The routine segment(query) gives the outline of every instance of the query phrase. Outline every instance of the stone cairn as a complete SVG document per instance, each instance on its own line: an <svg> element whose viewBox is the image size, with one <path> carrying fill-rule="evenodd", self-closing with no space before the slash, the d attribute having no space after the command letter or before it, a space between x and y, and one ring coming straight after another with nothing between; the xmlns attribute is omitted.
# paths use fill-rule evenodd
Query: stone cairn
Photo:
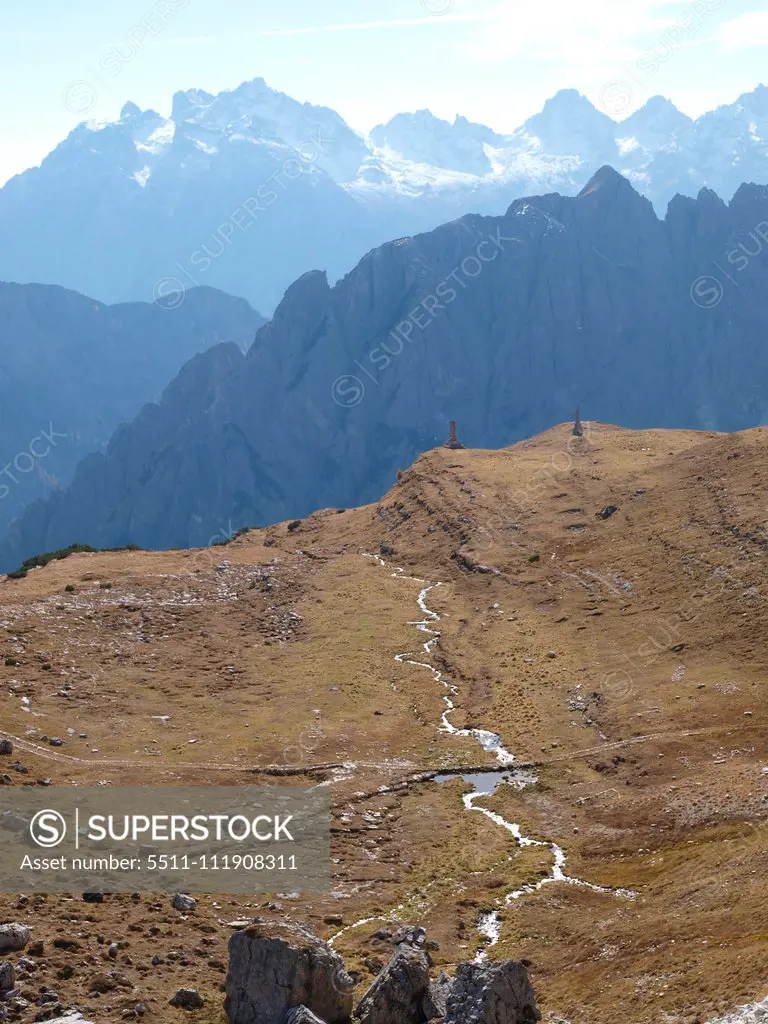
<svg viewBox="0 0 768 1024"><path fill-rule="evenodd" d="M572 432L573 436L582 437L584 433L583 426L580 417L580 411L577 405L575 416L575 420Z"/></svg>
<svg viewBox="0 0 768 1024"><path fill-rule="evenodd" d="M448 440L445 442L444 447L454 450L464 449L464 445L458 440L456 429L456 420L450 420L450 430Z"/></svg>

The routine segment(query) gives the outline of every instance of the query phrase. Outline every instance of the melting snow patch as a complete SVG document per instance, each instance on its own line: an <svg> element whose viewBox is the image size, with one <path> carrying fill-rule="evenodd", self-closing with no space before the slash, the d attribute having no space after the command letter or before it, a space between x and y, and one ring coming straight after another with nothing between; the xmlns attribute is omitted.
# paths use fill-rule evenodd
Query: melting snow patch
<svg viewBox="0 0 768 1024"><path fill-rule="evenodd" d="M136 141L136 149L139 151L149 152L153 154L157 154L161 152L163 148L171 144L173 141L175 133L175 124L171 119L164 122L150 134L144 142Z"/></svg>

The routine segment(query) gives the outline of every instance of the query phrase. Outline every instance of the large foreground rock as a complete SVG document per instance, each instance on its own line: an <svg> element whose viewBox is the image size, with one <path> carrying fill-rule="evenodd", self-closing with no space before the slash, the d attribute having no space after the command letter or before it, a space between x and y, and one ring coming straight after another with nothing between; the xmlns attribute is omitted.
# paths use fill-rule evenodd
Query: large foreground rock
<svg viewBox="0 0 768 1024"><path fill-rule="evenodd" d="M333 950L307 929L295 925L266 922L257 922L244 930L234 933L229 944L230 965L227 977L225 1007L231 1024L282 1024L288 1011L299 1006L306 1007L328 1024L344 1024L351 1017L353 982L345 970L343 961Z"/></svg>
<svg viewBox="0 0 768 1024"><path fill-rule="evenodd" d="M423 951L410 945L402 944L368 990L355 1011L355 1017L363 1024L421 1024L425 1019L423 1005L429 990L429 958Z"/></svg>
<svg viewBox="0 0 768 1024"><path fill-rule="evenodd" d="M460 964L457 970L455 981L447 1001L445 1023L450 1024L533 1024L541 1019L527 971L522 963L512 960L495 964Z"/></svg>
<svg viewBox="0 0 768 1024"><path fill-rule="evenodd" d="M0 924L0 953L21 951L25 948L29 940L29 928L25 925L14 923Z"/></svg>

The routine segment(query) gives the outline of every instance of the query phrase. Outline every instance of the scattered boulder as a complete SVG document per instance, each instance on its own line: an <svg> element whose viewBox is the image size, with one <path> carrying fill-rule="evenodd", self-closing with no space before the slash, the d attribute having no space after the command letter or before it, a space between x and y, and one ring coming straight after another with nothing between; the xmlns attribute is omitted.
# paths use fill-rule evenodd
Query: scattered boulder
<svg viewBox="0 0 768 1024"><path fill-rule="evenodd" d="M16 978L14 966L9 962L4 962L0 964L0 993L6 993L14 990Z"/></svg>
<svg viewBox="0 0 768 1024"><path fill-rule="evenodd" d="M43 1006L54 1003L58 1003L60 1001L58 993L48 990L41 993L37 999L37 1006Z"/></svg>
<svg viewBox="0 0 768 1024"><path fill-rule="evenodd" d="M175 910L182 912L188 912L194 909L197 905L197 900L194 898L186 894L175 894L172 900L172 905Z"/></svg>
<svg viewBox="0 0 768 1024"><path fill-rule="evenodd" d="M104 973L93 976L88 983L88 989L89 993L97 993L101 995L107 994L117 989L117 983L111 973Z"/></svg>
<svg viewBox="0 0 768 1024"><path fill-rule="evenodd" d="M227 977L225 1007L230 1024L250 1024L254 1021L264 1024L283 1024L288 1011L302 1006L310 1010L326 1024L344 1024L351 1016L354 983L347 973L341 957L307 928L298 925L257 920L246 928L235 932L229 940L229 971Z"/></svg>
<svg viewBox="0 0 768 1024"><path fill-rule="evenodd" d="M91 977L87 984L89 993L97 992L102 995L115 991L119 988L130 989L134 987L132 983L128 977L113 970L110 970L104 973L98 973Z"/></svg>
<svg viewBox="0 0 768 1024"><path fill-rule="evenodd" d="M0 755L8 756L13 754L14 747L12 741L7 739L0 739Z"/></svg>
<svg viewBox="0 0 768 1024"><path fill-rule="evenodd" d="M430 980L429 976L430 962L426 952L404 943L399 945L393 957L376 979L363 997L354 1014L355 1018L363 1024L423 1024L423 1004L428 992Z"/></svg>
<svg viewBox="0 0 768 1024"><path fill-rule="evenodd" d="M612 517L618 510L617 506L610 505L606 505L600 512L596 513L596 517L606 520Z"/></svg>
<svg viewBox="0 0 768 1024"><path fill-rule="evenodd" d="M500 570L494 567L481 564L475 562L465 554L455 551L452 557L460 566L469 571L487 575L501 575Z"/></svg>
<svg viewBox="0 0 768 1024"><path fill-rule="evenodd" d="M396 945L405 944L420 949L424 947L427 939L427 932L423 927L406 925L398 929L394 936L393 940Z"/></svg>
<svg viewBox="0 0 768 1024"><path fill-rule="evenodd" d="M453 981L445 972L441 971L437 981L431 982L423 1002L423 1010L427 1021L445 1018L447 1007L447 1001L453 986Z"/></svg>
<svg viewBox="0 0 768 1024"><path fill-rule="evenodd" d="M301 1006L288 1011L283 1024L324 1024L326 1023L304 1006Z"/></svg>
<svg viewBox="0 0 768 1024"><path fill-rule="evenodd" d="M458 966L455 980L447 1000L445 1019L445 1024L534 1024L541 1019L526 967L519 961L510 961L483 964L463 963Z"/></svg>
<svg viewBox="0 0 768 1024"><path fill-rule="evenodd" d="M26 946L29 940L29 928L24 925L16 923L0 924L0 953L22 951Z"/></svg>
<svg viewBox="0 0 768 1024"><path fill-rule="evenodd" d="M196 989L180 988L175 994L170 1001L170 1005L185 1010L197 1010L204 1006L205 1001L202 995Z"/></svg>

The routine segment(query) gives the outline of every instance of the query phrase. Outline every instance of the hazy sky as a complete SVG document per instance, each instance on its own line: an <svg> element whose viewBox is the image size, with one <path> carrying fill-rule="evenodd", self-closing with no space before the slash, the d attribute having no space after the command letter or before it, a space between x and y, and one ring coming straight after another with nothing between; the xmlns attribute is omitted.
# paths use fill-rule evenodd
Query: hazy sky
<svg viewBox="0 0 768 1024"><path fill-rule="evenodd" d="M560 88L576 87L610 114L624 117L657 92L670 97L681 109L694 116L737 97L768 78L768 13L757 0L388 0L122 0L37 0L33 5L4 1L0 42L0 139L0 182L41 160L83 118L114 119L127 99L168 115L174 91L198 86L215 93L257 76L296 98L335 107L355 129L367 130L399 111L424 108L451 119L459 113L505 132L518 126Z"/></svg>

